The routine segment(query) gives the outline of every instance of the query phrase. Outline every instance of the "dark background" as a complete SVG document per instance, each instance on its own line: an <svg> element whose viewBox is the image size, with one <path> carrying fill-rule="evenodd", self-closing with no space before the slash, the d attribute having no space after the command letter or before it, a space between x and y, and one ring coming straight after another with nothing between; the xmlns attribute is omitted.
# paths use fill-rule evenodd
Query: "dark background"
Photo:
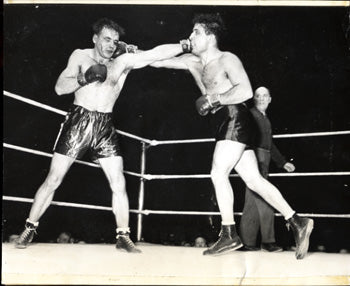
<svg viewBox="0 0 350 286"><path fill-rule="evenodd" d="M106 5L4 5L4 89L11 92L66 111L73 100L73 95L56 96L54 87L57 77L66 66L68 58L75 48L93 48L91 24L100 17L110 17L126 28L126 35L122 40L146 49L165 43L174 43L190 35L192 27L191 20L195 13L220 11L229 32L220 49L234 52L242 61L254 89L262 85L270 88L273 98L268 113L273 125L274 134L350 130L349 99L350 92L349 75L349 10L344 7L286 7ZM195 112L194 101L200 94L190 74L183 71L147 68L130 72L114 110L115 122L118 129L150 139L158 140L212 138L212 130L220 119L220 113L215 116L201 117ZM272 177L271 181L278 186L286 199L300 213L350 213L349 176L327 176L323 177ZM4 142L51 153L63 117L59 115L4 96ZM350 136L336 136L276 139L275 143L286 157L293 160L298 172L350 171ZM36 242L54 240L61 231L70 231L75 238L89 242L114 242L115 228L114 216L111 212L51 206L42 218ZM145 183L145 209L160 210L218 211L213 198L213 188L209 179L188 179L184 180L156 180ZM157 146L148 149L146 174L209 174L214 143ZM32 198L47 174L51 159L5 148L3 152L3 195ZM216 239L220 224L219 216L214 218L214 226L210 225L207 216L148 215L144 217L143 236L146 242L166 243L170 233L176 234L177 243L183 240L192 242L199 234L210 240ZM111 206L111 194L104 175L100 169L74 164L56 193L53 200ZM333 219L317 218L310 248L323 244L328 251L337 251L341 248L349 248L350 223L348 219ZM21 232L31 204L3 201L3 241L11 234ZM124 154L126 170L140 172L140 143L122 136L121 143ZM277 242L286 247L292 244L292 234L286 231L283 219L279 217L275 219ZM130 207L137 209L139 182L137 178L126 175ZM245 187L240 179L232 178L235 195L235 211L242 211ZM136 214L131 214L132 237L136 236ZM272 165L271 172L282 172Z"/></svg>

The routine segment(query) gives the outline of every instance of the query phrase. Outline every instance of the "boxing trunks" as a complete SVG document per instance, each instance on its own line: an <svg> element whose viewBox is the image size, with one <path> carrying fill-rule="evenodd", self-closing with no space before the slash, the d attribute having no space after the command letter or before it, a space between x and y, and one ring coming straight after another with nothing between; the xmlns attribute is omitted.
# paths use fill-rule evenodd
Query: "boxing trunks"
<svg viewBox="0 0 350 286"><path fill-rule="evenodd" d="M90 111L78 105L72 105L72 106L66 116L65 121L61 124L61 128L54 147L54 152L55 152L74 158L81 158L86 151L90 151L91 158L95 163L98 159L116 156L121 156L121 154L118 142L118 135L114 127L112 117L112 113L105 113L94 111Z"/></svg>
<svg viewBox="0 0 350 286"><path fill-rule="evenodd" d="M242 143L246 145L246 149L254 149L256 144L257 127L253 117L250 111L244 102L240 104L230 105L224 106L225 117L223 121L219 127L216 134L216 141L225 140L230 140Z"/></svg>

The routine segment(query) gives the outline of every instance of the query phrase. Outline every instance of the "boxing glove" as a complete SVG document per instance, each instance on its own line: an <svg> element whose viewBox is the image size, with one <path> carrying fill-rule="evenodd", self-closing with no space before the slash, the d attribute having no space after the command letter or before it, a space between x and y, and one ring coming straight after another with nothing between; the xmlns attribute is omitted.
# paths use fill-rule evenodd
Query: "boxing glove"
<svg viewBox="0 0 350 286"><path fill-rule="evenodd" d="M196 100L196 108L198 112L201 116L206 116L210 110L213 114L214 113L221 108L220 98L220 94L214 94L212 95L203 95Z"/></svg>
<svg viewBox="0 0 350 286"><path fill-rule="evenodd" d="M183 52L185 53L189 53L193 50L192 49L191 43L189 39L183 39L185 40L180 40L180 43L182 47Z"/></svg>
<svg viewBox="0 0 350 286"><path fill-rule="evenodd" d="M96 81L101 82L101 83L105 81L107 76L107 68L105 65L101 64L96 64L91 66L87 69L85 73L79 72L77 79L78 83L82 86Z"/></svg>
<svg viewBox="0 0 350 286"><path fill-rule="evenodd" d="M113 58L115 58L125 53L136 53L138 49L139 48L135 45L128 44L122 41L119 41L115 51L112 57Z"/></svg>

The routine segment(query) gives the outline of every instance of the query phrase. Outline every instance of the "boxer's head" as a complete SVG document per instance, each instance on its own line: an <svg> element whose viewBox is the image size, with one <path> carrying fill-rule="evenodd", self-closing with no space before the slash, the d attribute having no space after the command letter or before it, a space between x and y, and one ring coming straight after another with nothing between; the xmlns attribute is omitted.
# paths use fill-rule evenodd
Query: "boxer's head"
<svg viewBox="0 0 350 286"><path fill-rule="evenodd" d="M193 31L190 36L193 52L194 54L198 54L204 50L205 50L211 45L217 46L225 29L223 21L219 14L199 14L194 17L193 22L194 28L193 26Z"/></svg>
<svg viewBox="0 0 350 286"><path fill-rule="evenodd" d="M95 44L95 48L100 56L104 58L111 58L115 51L118 44L119 38L125 34L124 29L115 22L109 19L105 18L101 18L93 24L93 43Z"/></svg>
<svg viewBox="0 0 350 286"><path fill-rule="evenodd" d="M266 87L260 87L256 89L254 95L254 104L258 110L259 109L261 112L265 112L269 105L271 101L271 97L270 92Z"/></svg>

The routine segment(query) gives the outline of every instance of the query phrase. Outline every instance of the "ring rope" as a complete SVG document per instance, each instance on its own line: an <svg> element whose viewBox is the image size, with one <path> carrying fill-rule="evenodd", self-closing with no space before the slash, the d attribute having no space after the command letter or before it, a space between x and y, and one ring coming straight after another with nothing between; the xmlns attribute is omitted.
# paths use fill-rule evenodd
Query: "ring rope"
<svg viewBox="0 0 350 286"><path fill-rule="evenodd" d="M297 172L289 173L272 173L268 175L271 177L287 177L318 176L346 176L350 175L350 171L345 171L343 172L305 172L295 173ZM206 174L190 175L154 175L146 174L142 177L147 180L162 179L185 179L198 178L196 179L205 178L211 178L211 176ZM228 176L231 177L241 177L237 174L232 174Z"/></svg>
<svg viewBox="0 0 350 286"><path fill-rule="evenodd" d="M304 137L325 136L345 135L349 135L350 134L350 130L346 130L344 131L339 131L321 132L303 133L289 134L285 134L273 135L273 138L287 138ZM206 139L197 139L177 140L161 140L163 141L152 140L150 144L151 146L164 145L171 144L192 143L200 143L213 142L217 141L213 138L208 138Z"/></svg>
<svg viewBox="0 0 350 286"><path fill-rule="evenodd" d="M162 179L177 179L200 178L210 178L211 176L206 174L188 175L152 175L148 174L142 175L138 173L127 171L124 172L135 176L142 177L147 180ZM350 175L350 172L307 172L303 173L272 173L268 175L272 177L293 176L339 176ZM10 144L6 143L3 143L3 147L21 151L34 154L48 157L52 157L53 154L48 153L31 149ZM99 164L91 163L83 161L77 160L75 162L86 165L94 167L100 167ZM239 177L239 175L235 174L231 174L230 177Z"/></svg>
<svg viewBox="0 0 350 286"><path fill-rule="evenodd" d="M141 211L139 210L130 209L129 211L133 213L148 215L153 214L179 215L220 215L220 212L210 212L188 211L175 211L153 210L148 210L146 209ZM80 208L110 211L113 209L111 207L99 206L86 204L74 203L63 202L57 201L52 201L51 205ZM297 215L308 217L331 218L350 218L350 214L325 214L303 213ZM34 201L33 199L17 197L9 196L3 196L3 200L10 201L24 202L31 203ZM242 212L234 212L235 216L236 215L242 216ZM275 216L283 216L279 213L275 213Z"/></svg>
<svg viewBox="0 0 350 286"><path fill-rule="evenodd" d="M64 202L56 201L52 201L51 203L52 205L61 206L71 207L88 209L103 210L108 211L112 211L112 207L99 206L86 204L74 203ZM8 196L3 196L3 200L9 201L24 202L29 203L33 203L34 199L18 197ZM130 209L129 211L135 213L139 213L139 211Z"/></svg>
<svg viewBox="0 0 350 286"><path fill-rule="evenodd" d="M142 175L138 173L128 171L124 171L124 173L135 176L140 177L146 180L150 180L161 179L163 180L168 179L187 179L192 178L197 179L206 178L210 178L211 176L207 174L187 175L152 175L148 174ZM301 176L345 176L350 175L350 172L307 172L303 173L272 173L268 175L272 177ZM3 143L3 147L20 151L42 156L51 157L53 156L53 154L31 149L10 144L6 143ZM98 164L92 163L79 160L76 160L77 163L85 165L99 168L101 166ZM239 174L231 174L230 177L239 177Z"/></svg>
<svg viewBox="0 0 350 286"><path fill-rule="evenodd" d="M38 102L12 93L5 91L3 91L6 96L13 98L32 105L51 111L62 115L66 115L68 113L67 112ZM129 133L116 129L117 133L118 133L127 137L131 138L150 144L151 142L151 140L146 139Z"/></svg>
<svg viewBox="0 0 350 286"><path fill-rule="evenodd" d="M321 136L325 136L344 135L348 135L350 134L350 130L346 130L344 131L339 131L321 132L303 133L289 134L285 134L273 135L273 138L287 138L304 137L308 137Z"/></svg>
<svg viewBox="0 0 350 286"><path fill-rule="evenodd" d="M213 138L207 138L205 139L196 139L178 140L164 140L160 141L156 140L152 140L150 144L152 146L165 145L170 144L174 144L191 143L200 143L213 142L217 141Z"/></svg>
<svg viewBox="0 0 350 286"><path fill-rule="evenodd" d="M53 157L53 154L40 151L27 148L14 145L6 143L3 143L3 147L16 150L33 154L48 157ZM92 163L79 160L75 160L75 162L80 164L98 168L101 166L98 164ZM141 175L137 173L124 170L124 173L135 176L140 177L141 177Z"/></svg>
<svg viewBox="0 0 350 286"><path fill-rule="evenodd" d="M154 210L149 210L145 209L144 211L146 215L153 214L163 214L174 215L172 214L179 215L220 215L220 212L208 212L188 211L174 211ZM299 216L310 217L315 217L326 218L324 217L331 218L350 218L350 214L324 214L304 213L298 213ZM242 212L234 212L235 215L242 215ZM281 216L283 215L279 213L275 213L275 216Z"/></svg>
<svg viewBox="0 0 350 286"><path fill-rule="evenodd" d="M134 135L123 131L117 130L117 132L128 137L147 143L152 146L162 145L169 144L194 143L215 142L215 138L201 139L177 140L164 140L160 141L156 140L151 140ZM325 136L342 135L346 135L350 134L350 130L346 130L344 131L317 132L307 133L285 134L273 135L273 138L283 138L302 137ZM4 95L42 108L48 110L58 113L65 116L67 112L54 108L49 106L9 92L4 90Z"/></svg>
<svg viewBox="0 0 350 286"><path fill-rule="evenodd" d="M38 102L21 96L5 91L4 90L4 95L32 105L57 113L62 115L66 115L67 112L64 111Z"/></svg>

